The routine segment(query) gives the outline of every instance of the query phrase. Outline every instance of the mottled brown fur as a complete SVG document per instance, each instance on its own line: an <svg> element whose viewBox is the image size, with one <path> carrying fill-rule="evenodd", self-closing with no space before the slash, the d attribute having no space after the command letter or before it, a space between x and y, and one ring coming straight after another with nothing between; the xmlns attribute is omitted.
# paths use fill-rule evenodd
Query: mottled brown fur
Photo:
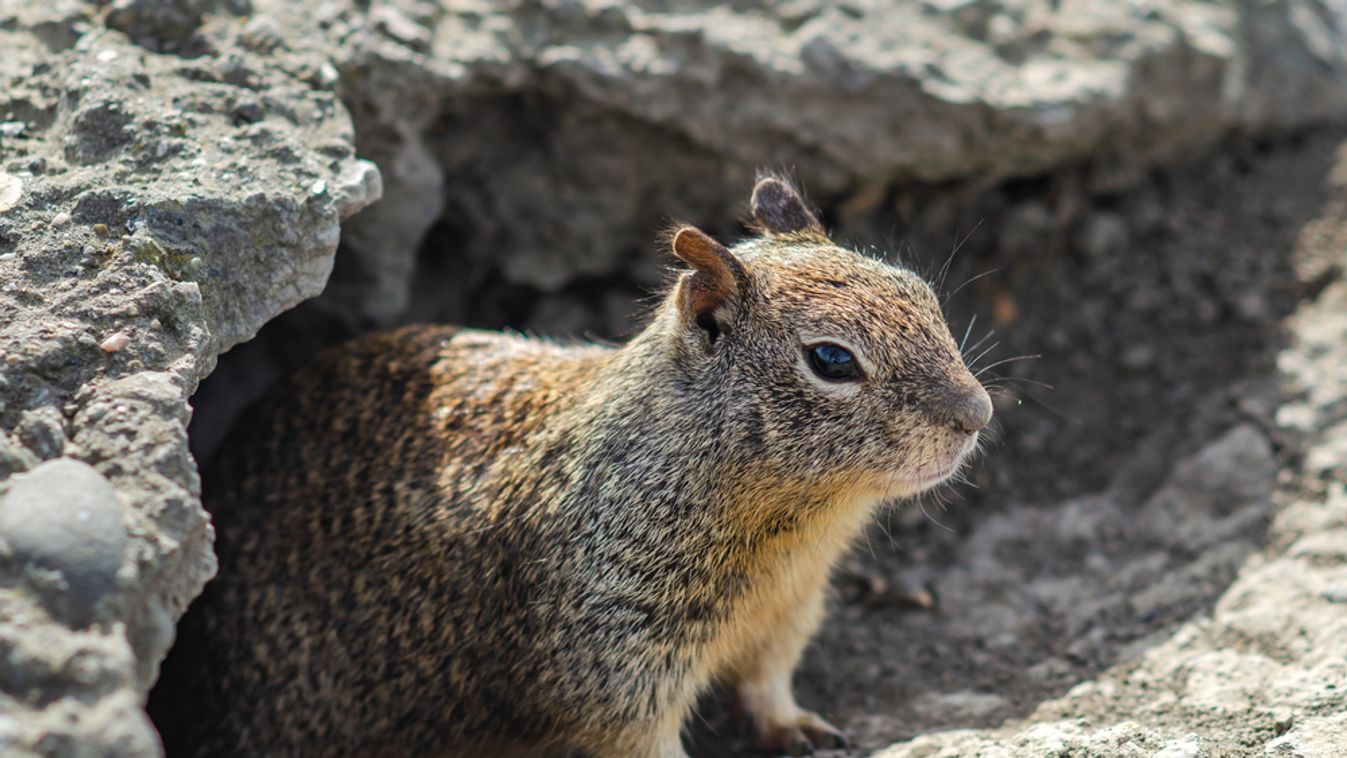
<svg viewBox="0 0 1347 758"><path fill-rule="evenodd" d="M205 496L216 517L221 573L187 615L151 709L174 755L505 755L682 756L678 732L697 695L718 677L734 684L768 742L795 749L837 735L824 721L794 705L790 672L822 616L828 572L877 503L928 488L953 472L990 414L985 393L966 369L929 288L913 274L834 246L791 189L780 182L755 192L755 218L764 235L727 251L698 231L675 236L674 252L694 266L670 291L645 330L624 347L568 346L510 335L422 325L364 338L327 352L275 393L228 443ZM812 376L804 355L810 340L845 342L863 359L864 381L843 387Z"/></svg>

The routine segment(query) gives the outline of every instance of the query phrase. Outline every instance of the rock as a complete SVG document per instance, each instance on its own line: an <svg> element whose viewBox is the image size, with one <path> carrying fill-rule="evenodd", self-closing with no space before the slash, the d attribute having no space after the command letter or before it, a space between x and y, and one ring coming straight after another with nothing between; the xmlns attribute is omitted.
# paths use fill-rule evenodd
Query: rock
<svg viewBox="0 0 1347 758"><path fill-rule="evenodd" d="M0 542L5 548L7 563L21 570L37 567L57 572L64 583L65 593L50 593L47 599L64 599L68 611L62 614L78 627L92 620L95 603L115 590L128 539L122 520L122 507L113 486L93 468L79 461L63 459L45 462L30 471L13 477L0 497Z"/></svg>
<svg viewBox="0 0 1347 758"><path fill-rule="evenodd" d="M229 12L240 15L248 14L251 7L249 0L115 0L105 17L107 26L125 33L131 39L141 43L148 43L165 50L179 50L185 47L204 20L207 13Z"/></svg>
<svg viewBox="0 0 1347 758"><path fill-rule="evenodd" d="M1009 705L1009 701L1003 696L993 693L971 692L956 692L932 694L924 697L914 707L923 714L925 718L937 721L950 721L959 718L985 718L999 712L1003 712Z"/></svg>
<svg viewBox="0 0 1347 758"><path fill-rule="evenodd" d="M407 310L409 303L409 284L416 270L418 253L427 232L443 212L443 174L424 142L409 129L404 140L381 142L375 149L390 151L368 154L384 168L375 176L387 177L390 190L381 202L354 216L343 230L343 244L349 251L342 264L353 271L347 276L338 275L321 300L327 310L351 320L371 319L379 323L389 323ZM454 255L459 251L445 250L441 254Z"/></svg>
<svg viewBox="0 0 1347 758"><path fill-rule="evenodd" d="M60 412L55 408L49 405L22 412L17 430L19 439L40 459L50 459L59 456L63 452L65 438Z"/></svg>
<svg viewBox="0 0 1347 758"><path fill-rule="evenodd" d="M1037 723L1005 741L989 739L972 730L956 730L929 737L921 737L901 746L895 746L875 754L875 758L958 758L962 756L1070 755L1085 758L1210 758L1212 753L1197 734L1173 734L1146 728L1134 722L1124 722L1111 726L1092 729L1081 720Z"/></svg>
<svg viewBox="0 0 1347 758"><path fill-rule="evenodd" d="M1335 755L1341 752L1347 740L1347 712L1341 712L1337 714L1304 718L1296 721L1289 732L1269 743L1262 754L1268 758L1316 758Z"/></svg>
<svg viewBox="0 0 1347 758"><path fill-rule="evenodd" d="M1243 424L1210 443L1190 459L1180 463L1170 481L1152 496L1138 515L1161 538L1178 548L1195 549L1227 537L1227 533L1251 526L1261 518L1271 494L1277 463L1267 436L1250 424Z"/></svg>
<svg viewBox="0 0 1347 758"><path fill-rule="evenodd" d="M1216 7L1188 0L1162 0L1142 7L1095 1L1062 14L1040 3L909 4L745 6L693 13L613 4L564 3L489 9L428 4L290 3L256 0L242 40L247 49L273 54L284 39L295 55L315 55L312 77L339 85L355 116L361 153L380 163L389 200L350 224L342 268L326 301L329 313L388 323L405 309L426 232L438 218L452 219L455 246L431 251L490 264L514 284L553 293L581 279L631 272L650 285L659 275L642 269L652 234L671 216L734 230L741 186L762 166L790 166L817 195L879 197L895 185L1033 176L1083 159L1127 169L1128 180L1109 185L1116 192L1150 166L1225 136L1324 121L1347 113L1347 49L1329 11L1279 5ZM1090 249L1113 250L1126 243L1115 223L1099 222L1082 232ZM1044 236L1027 227L1013 243L1042 248ZM190 11L206 3L168 3Z"/></svg>
<svg viewBox="0 0 1347 758"><path fill-rule="evenodd" d="M118 352L126 346L130 341L130 337L124 332L115 332L98 343L99 348L106 353L114 353Z"/></svg>
<svg viewBox="0 0 1347 758"><path fill-rule="evenodd" d="M1095 213L1085 224L1080 234L1079 243L1084 252L1100 262L1110 258L1115 258L1123 254L1128 243L1129 230L1126 221L1116 214L1110 213Z"/></svg>
<svg viewBox="0 0 1347 758"><path fill-rule="evenodd" d="M304 52L277 63L240 43L240 23L214 23L238 2L126 2L108 9L108 29L95 22L91 3L0 3L0 121L25 125L0 134L0 487L0 534L6 578L0 590L0 754L156 756L159 742L140 708L173 637L173 623L215 571L208 520L200 504L199 479L187 446L188 399L219 353L248 338L281 311L319 293L331 268L342 220L378 198L381 187L375 166L356 158L350 119L334 92L305 78L327 60Z"/></svg>
<svg viewBox="0 0 1347 758"><path fill-rule="evenodd" d="M364 154L379 156L391 196L417 195L429 182L420 172L399 177L393 163L418 141L442 171L445 208L459 224L460 255L499 260L510 281L552 292L579 277L608 275L632 264L666 215L712 219L732 229L738 189L760 166L791 166L815 194L834 197L901 183L999 179L1037 174L1086 158L1130 167L1130 173L1226 135L1339 118L1347 113L1347 45L1331 10L1289 4L1216 6L1183 0L1130 4L1090 2L1059 13L1051 3L750 4L695 12L618 4L567 3L489 10L450 7L417 15L382 7L363 15L354 4L328 3L319 31L303 8L257 1L280 26L330 52L354 107ZM373 243L409 233L390 212L386 221L369 221L355 249L363 261L380 259ZM1123 243L1115 227L1089 230L1090 246L1109 250ZM586 156L557 171L538 168L565 154Z"/></svg>
<svg viewBox="0 0 1347 758"><path fill-rule="evenodd" d="M9 210L17 205L23 193L23 181L18 177L0 171L0 212Z"/></svg>

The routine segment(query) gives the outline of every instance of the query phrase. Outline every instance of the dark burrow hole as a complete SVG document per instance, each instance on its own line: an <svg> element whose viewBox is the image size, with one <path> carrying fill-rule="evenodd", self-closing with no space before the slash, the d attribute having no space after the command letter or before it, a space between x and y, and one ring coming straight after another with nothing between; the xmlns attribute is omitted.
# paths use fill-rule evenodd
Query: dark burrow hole
<svg viewBox="0 0 1347 758"><path fill-rule="evenodd" d="M1232 579L1241 559L1262 544L1273 472L1243 479L1240 491L1205 493L1201 485L1231 468L1286 462L1271 419L1278 393L1274 356L1283 344L1279 324L1297 297L1291 259L1296 234L1323 204L1321 184L1335 140L1324 134L1277 146L1233 142L1182 166L1155 171L1124 190L1110 189L1103 167L1091 164L986 190L960 186L896 185L861 210L849 197L813 197L839 241L896 256L934 278L945 295L951 329L983 367L1007 360L980 376L993 387L997 416L985 452L970 469L967 482L882 511L837 574L830 616L796 674L798 699L850 732L864 751L932 730L993 725L1028 713L1037 705L1155 642L1157 635L1207 610ZM655 207L623 218L622 240L641 230L651 240L619 274L578 276L552 292L511 280L500 259L454 255L457 240L496 233L456 214L452 202L420 246L409 306L393 322L442 321L488 328L510 327L557 336L620 339L637 329L644 305L661 286L655 239L668 210ZM253 340L226 353L193 399L192 446L203 468L239 409L319 349L383 325L342 312L323 296L276 318ZM694 756L750 755L747 729L731 717L727 695L712 693L689 723ZM365 273L341 250L331 287L359 290ZM1206 543L1183 543L1182 536L1219 522L1222 536ZM720 216L705 221L722 236L738 233ZM550 174L566 175L566 157L555 154ZM747 184L722 193L747 195ZM1173 504L1184 509L1176 530Z"/></svg>

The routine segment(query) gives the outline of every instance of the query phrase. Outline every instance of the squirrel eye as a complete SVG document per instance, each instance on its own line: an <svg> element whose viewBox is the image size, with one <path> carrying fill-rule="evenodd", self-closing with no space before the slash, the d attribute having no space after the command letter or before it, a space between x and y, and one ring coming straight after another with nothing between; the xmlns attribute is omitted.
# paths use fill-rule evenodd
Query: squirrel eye
<svg viewBox="0 0 1347 758"><path fill-rule="evenodd" d="M854 381L860 379L860 372L856 361L851 352L837 345L825 343L807 348L808 362L815 373L822 378L831 381Z"/></svg>

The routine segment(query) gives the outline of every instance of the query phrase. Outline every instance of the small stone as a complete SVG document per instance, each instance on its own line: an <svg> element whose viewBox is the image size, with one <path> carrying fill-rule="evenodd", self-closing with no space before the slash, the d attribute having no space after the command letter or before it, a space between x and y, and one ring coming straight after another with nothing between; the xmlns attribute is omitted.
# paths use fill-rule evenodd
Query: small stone
<svg viewBox="0 0 1347 758"><path fill-rule="evenodd" d="M18 204L23 192L23 182L16 176L0 171L0 212L10 210Z"/></svg>
<svg viewBox="0 0 1347 758"><path fill-rule="evenodd" d="M64 452L65 434L62 421L58 410L50 406L43 406L25 411L20 418L17 430L19 440L37 455L42 460L59 457Z"/></svg>
<svg viewBox="0 0 1347 758"><path fill-rule="evenodd" d="M1121 356L1122 362L1129 369L1138 370L1148 368L1154 364L1156 356L1155 348L1147 343L1138 343L1127 348Z"/></svg>
<svg viewBox="0 0 1347 758"><path fill-rule="evenodd" d="M52 228L61 228L69 224L71 217L69 213L65 212L61 212L52 217L49 223Z"/></svg>
<svg viewBox="0 0 1347 758"><path fill-rule="evenodd" d="M252 100L248 100L237 105L232 112L232 116L235 122L239 124L254 124L260 122L265 118L266 112L260 103Z"/></svg>
<svg viewBox="0 0 1347 758"><path fill-rule="evenodd" d="M263 15L257 15L244 26L240 34L240 41L243 46L255 52L267 54L284 45L284 34L278 25L271 17Z"/></svg>
<svg viewBox="0 0 1347 758"><path fill-rule="evenodd" d="M1094 215L1086 223L1080 235L1079 244L1089 256L1097 261L1121 254L1125 251L1129 241L1129 232L1125 219L1116 214L1102 212Z"/></svg>
<svg viewBox="0 0 1347 758"><path fill-rule="evenodd" d="M1209 754L1200 736L1196 734L1188 734L1181 737L1167 741L1151 758L1200 758Z"/></svg>
<svg viewBox="0 0 1347 758"><path fill-rule="evenodd" d="M423 46L429 43L430 37L429 31L413 21L396 8L386 5L380 5L370 12L370 18L376 28L382 31L395 40L411 46Z"/></svg>
<svg viewBox="0 0 1347 758"><path fill-rule="evenodd" d="M1347 711L1323 715L1308 716L1295 719L1289 730L1266 745L1264 755L1270 758L1276 756L1330 756L1342 754L1343 735L1347 730Z"/></svg>
<svg viewBox="0 0 1347 758"><path fill-rule="evenodd" d="M1269 309L1269 305L1265 296L1260 291L1249 291L1234 299L1234 308L1237 314L1242 318L1249 321L1257 321L1265 317Z"/></svg>
<svg viewBox="0 0 1347 758"><path fill-rule="evenodd" d="M117 493L106 479L88 464L70 459L56 459L41 464L26 473L14 475L9 481L8 491L0 496L0 537L18 563L58 572L64 577L67 588L66 597L50 598L49 602L68 613L72 622L81 625L91 622L95 603L117 587L117 575L125 552L126 534Z"/></svg>
<svg viewBox="0 0 1347 758"><path fill-rule="evenodd" d="M118 331L108 336L99 343L99 348L109 354L121 351L130 342L130 337L124 332Z"/></svg>
<svg viewBox="0 0 1347 758"><path fill-rule="evenodd" d="M0 122L0 137L9 138L14 138L20 136L25 130L27 126L26 122L20 121L8 121L4 122Z"/></svg>
<svg viewBox="0 0 1347 758"><path fill-rule="evenodd" d="M109 233L109 227L103 223L95 223L92 228L95 234L101 237L107 237Z"/></svg>
<svg viewBox="0 0 1347 758"><path fill-rule="evenodd" d="M325 87L332 87L339 81L340 75L335 66L329 62L324 62L319 69L319 73L320 83Z"/></svg>

